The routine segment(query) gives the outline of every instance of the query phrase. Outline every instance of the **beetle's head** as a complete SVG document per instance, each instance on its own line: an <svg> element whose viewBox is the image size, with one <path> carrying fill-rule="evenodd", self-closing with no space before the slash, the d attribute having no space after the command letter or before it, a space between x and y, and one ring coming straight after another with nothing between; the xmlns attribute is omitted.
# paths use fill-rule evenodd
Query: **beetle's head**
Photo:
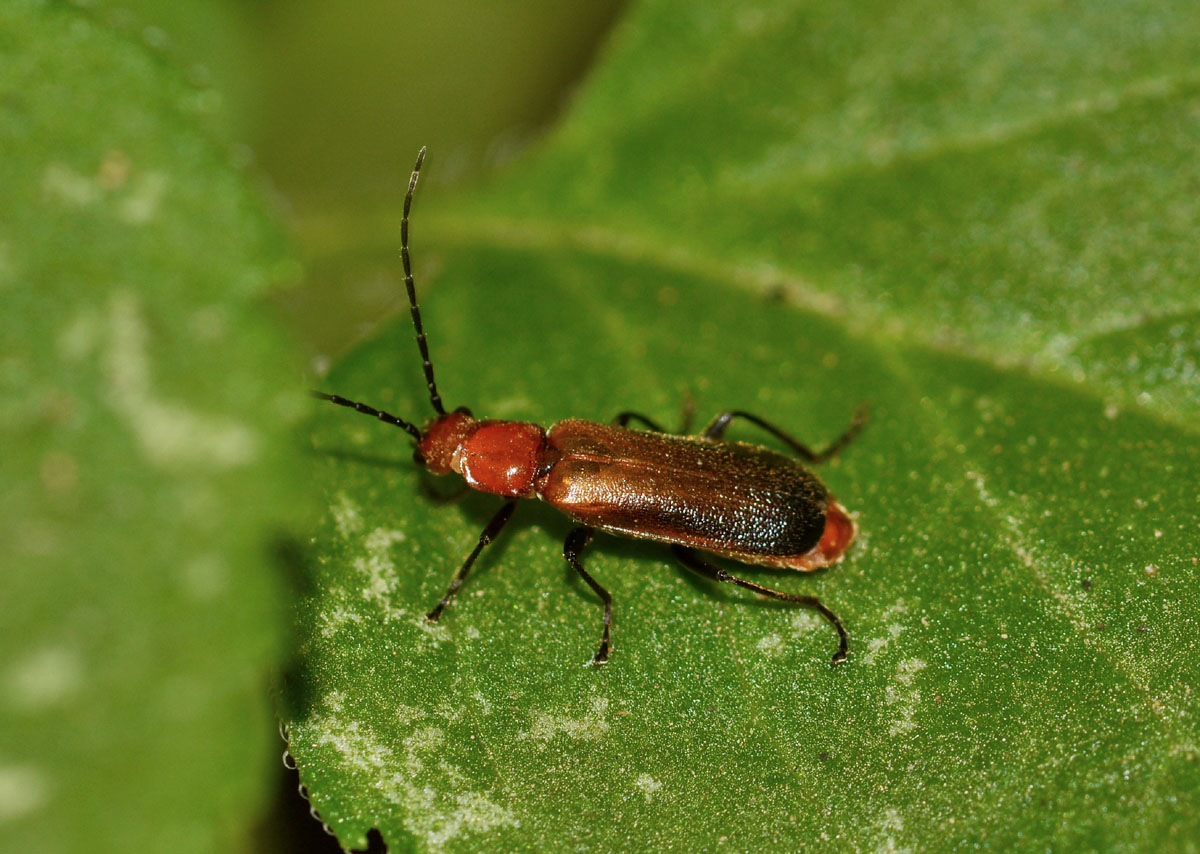
<svg viewBox="0 0 1200 854"><path fill-rule="evenodd" d="M453 461L462 444L477 428L478 423L466 408L461 408L452 412L439 415L425 425L414 454L415 461L437 475L447 474L454 470Z"/></svg>

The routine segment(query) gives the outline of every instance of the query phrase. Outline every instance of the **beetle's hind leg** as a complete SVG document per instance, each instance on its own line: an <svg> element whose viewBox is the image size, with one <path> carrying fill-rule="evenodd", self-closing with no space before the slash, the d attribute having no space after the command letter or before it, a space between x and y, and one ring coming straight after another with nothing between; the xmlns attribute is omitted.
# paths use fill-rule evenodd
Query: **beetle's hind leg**
<svg viewBox="0 0 1200 854"><path fill-rule="evenodd" d="M701 576L715 581L732 583L768 597L797 604L814 609L824 617L839 634L839 649L832 659L832 665L837 665L846 660L848 653L848 637L840 619L816 597L790 594L771 589L731 574L726 570L704 559L692 549L674 544L672 550L677 558L685 567Z"/></svg>
<svg viewBox="0 0 1200 854"><path fill-rule="evenodd" d="M611 645L610 632L612 613L612 597L584 568L579 560L580 553L591 541L595 530L586 526L574 528L568 535L564 544L564 557L571 566L584 580L602 600L604 605L603 627L601 642L592 662L596 666L604 664L608 659Z"/></svg>
<svg viewBox="0 0 1200 854"><path fill-rule="evenodd" d="M726 411L720 414L710 422L701 435L703 439L720 440L734 418L741 418L754 424L784 442L794 453L811 463L820 463L832 458L861 431L867 420L867 409L864 404L857 409L850 425L845 432L823 450L814 451L776 426L752 414L739 410Z"/></svg>
<svg viewBox="0 0 1200 854"><path fill-rule="evenodd" d="M431 622L437 622L443 610L450 602L462 586L473 564L483 549L495 539L510 519L516 506L515 500L504 504L488 523L480 535L478 542L461 567L456 571L446 592L438 603L425 617Z"/></svg>

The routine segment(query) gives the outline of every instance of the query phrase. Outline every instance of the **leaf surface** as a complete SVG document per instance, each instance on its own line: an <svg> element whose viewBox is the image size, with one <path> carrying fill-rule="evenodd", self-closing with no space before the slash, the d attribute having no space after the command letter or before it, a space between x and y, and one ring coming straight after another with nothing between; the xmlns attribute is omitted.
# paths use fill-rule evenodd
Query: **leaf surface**
<svg viewBox="0 0 1200 854"><path fill-rule="evenodd" d="M444 397L481 415L551 423L568 415L604 420L631 408L670 425L689 394L702 420L726 408L754 411L817 447L841 433L859 402L872 405L871 425L821 476L858 519L862 537L841 566L809 576L730 566L758 582L820 597L844 618L853 638L850 662L831 671L832 632L816 617L688 577L656 546L599 536L584 562L615 599L614 658L602 672L586 666L600 634L600 604L560 557L569 522L542 505L523 506L435 628L423 621L498 503L475 494L447 507L429 500L405 434L339 409L320 413L313 440L331 511L317 532L318 566L301 614L304 668L288 691L292 751L316 807L346 845L362 845L373 826L398 850L792 850L830 844L849 851L969 847L1139 850L1184 849L1197 832L1197 515L1200 316L1197 179L1196 11L1188 4L1095 4L1085 9L913 3L814 8L794 3L706 8L660 1L635 8L561 128L521 167L485 193L413 215L413 257L439 262L421 303ZM344 359L326 389L419 421L429 412L409 328L401 321ZM773 439L739 426L730 437L772 445Z"/></svg>

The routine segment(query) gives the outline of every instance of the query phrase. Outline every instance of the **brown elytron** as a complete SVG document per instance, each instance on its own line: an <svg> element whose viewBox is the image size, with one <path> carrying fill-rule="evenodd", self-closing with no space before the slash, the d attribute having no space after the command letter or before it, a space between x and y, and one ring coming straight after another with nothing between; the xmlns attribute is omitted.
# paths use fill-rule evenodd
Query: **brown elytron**
<svg viewBox="0 0 1200 854"><path fill-rule="evenodd" d="M757 445L723 440L724 433L734 419L746 420L770 434L807 462L816 464L832 457L859 432L866 420L861 408L847 430L825 450L814 452L777 427L749 413L733 410L718 415L699 436L670 435L647 417L626 411L609 424L567 418L546 430L532 423L474 418L464 407L447 414L438 393L415 293L408 247L408 216L425 152L422 148L410 180L402 221L402 255L409 304L435 417L422 428L390 414L340 396L314 392L314 396L353 409L405 430L417 441L415 459L435 474L458 473L472 489L509 498L483 530L474 549L453 576L447 592L426 617L435 622L464 582L476 558L511 518L518 498L539 498L581 523L567 536L563 556L604 602L603 635L593 663L604 664L610 654L611 596L584 568L579 557L596 530L667 543L684 566L704 577L741 586L768 597L810 607L822 614L839 633L839 648L832 661L836 665L847 657L848 638L839 618L815 597L784 593L735 576L701 556L698 550L760 566L808 571L838 563L856 536L856 525L819 479L791 457ZM642 422L650 431L627 428L629 421Z"/></svg>
<svg viewBox="0 0 1200 854"><path fill-rule="evenodd" d="M819 479L790 458L760 446L632 430L570 418L553 426L547 436L547 456L555 460L548 473L536 482L537 496L584 524L608 532L700 549L750 564L804 570L826 566L838 560L855 535L853 524ZM836 536L817 549L832 518Z"/></svg>

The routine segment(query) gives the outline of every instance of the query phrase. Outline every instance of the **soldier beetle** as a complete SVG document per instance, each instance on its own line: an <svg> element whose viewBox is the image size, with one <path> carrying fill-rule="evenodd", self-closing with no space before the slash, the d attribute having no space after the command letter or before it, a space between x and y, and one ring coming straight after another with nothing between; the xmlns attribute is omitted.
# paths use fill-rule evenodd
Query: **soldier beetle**
<svg viewBox="0 0 1200 854"><path fill-rule="evenodd" d="M788 456L760 446L722 439L734 419L745 420L768 433L809 464L827 461L852 440L865 424L865 410L860 408L846 431L822 451L814 451L769 422L741 410L722 411L698 436L672 435L643 414L622 411L610 425L578 419L562 420L548 429L532 423L477 418L464 406L447 413L437 389L412 277L408 238L409 213L426 149L422 147L410 179L401 220L401 251L408 301L434 416L424 427L339 395L313 392L314 397L366 414L405 431L416 441L415 461L437 476L457 472L470 488L508 499L493 516L427 619L435 623L463 584L474 562L511 519L518 499L539 498L579 523L565 538L564 558L604 603L602 638L592 664L605 664L611 649L612 598L579 561L596 530L669 544L679 562L702 577L743 587L763 596L815 609L838 631L839 647L831 662L837 665L847 658L849 640L840 619L816 597L784 593L736 576L699 554L705 552L752 565L810 571L839 562L857 535L856 523L816 476ZM647 430L630 429L630 422L640 422Z"/></svg>

